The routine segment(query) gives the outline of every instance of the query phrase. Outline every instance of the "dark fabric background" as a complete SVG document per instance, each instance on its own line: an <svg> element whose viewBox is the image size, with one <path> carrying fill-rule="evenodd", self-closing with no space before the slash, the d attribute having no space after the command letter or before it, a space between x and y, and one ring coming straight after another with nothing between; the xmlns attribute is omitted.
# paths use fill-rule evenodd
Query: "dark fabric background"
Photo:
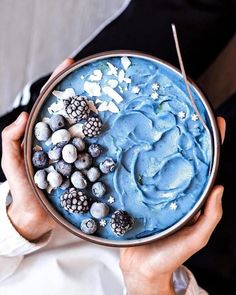
<svg viewBox="0 0 236 295"><path fill-rule="evenodd" d="M236 1L224 0L167 0L163 1L153 0L133 0L125 12L102 31L94 40L75 56L75 61L89 55L103 51L119 49L130 49L142 51L152 54L169 62L178 67L177 58L170 24L175 22L177 29L182 53L187 73L191 77L195 79L199 77L226 45L235 32L236 24ZM187 265L193 272L201 285L211 294L217 295L236 294L236 244L235 217L236 199L235 194L236 182L233 177L236 173L236 159L235 153L236 143L234 139L236 135L236 95L217 111L226 118L228 127L224 146L222 150L221 167L218 182L225 184L224 207L224 218L207 247L188 261ZM18 108L0 119L0 131L6 126L13 122L22 110L29 112L43 85L47 80L49 76L39 80L31 86L31 101L27 106ZM6 178L0 170L0 180L2 181Z"/></svg>

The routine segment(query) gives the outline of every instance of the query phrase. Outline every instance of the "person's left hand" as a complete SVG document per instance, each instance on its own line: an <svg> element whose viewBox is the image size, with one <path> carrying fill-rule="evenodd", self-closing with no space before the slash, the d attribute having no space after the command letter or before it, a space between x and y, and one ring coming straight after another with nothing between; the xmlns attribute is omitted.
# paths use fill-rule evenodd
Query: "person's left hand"
<svg viewBox="0 0 236 295"><path fill-rule="evenodd" d="M200 215L198 214L193 222L169 237L164 238L158 241L143 246L124 248L120 250L120 265L124 278L127 290L129 295L160 295L170 295L175 294L172 281L173 272L189 258L201 249L207 244L210 237L222 216L222 209L221 200L224 188L218 185L212 191L206 203L203 211ZM217 120L223 143L225 132L225 123L224 119L219 117Z"/></svg>

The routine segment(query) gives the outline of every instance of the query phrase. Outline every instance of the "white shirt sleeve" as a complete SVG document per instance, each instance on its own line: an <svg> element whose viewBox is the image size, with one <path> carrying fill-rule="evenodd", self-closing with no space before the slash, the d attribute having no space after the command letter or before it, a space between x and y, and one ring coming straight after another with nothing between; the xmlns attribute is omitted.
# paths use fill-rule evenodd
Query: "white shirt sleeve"
<svg viewBox="0 0 236 295"><path fill-rule="evenodd" d="M176 295L209 295L206 291L199 287L195 278L191 272L190 270L183 266L181 266L174 272L173 277L173 282L174 288ZM123 294L124 295L128 295L128 293L126 289L124 289Z"/></svg>
<svg viewBox="0 0 236 295"><path fill-rule="evenodd" d="M190 270L183 266L181 266L174 272L173 277L173 282L176 295L207 295L208 293L199 287L197 282L194 276L191 272Z"/></svg>
<svg viewBox="0 0 236 295"><path fill-rule="evenodd" d="M31 253L47 245L50 239L51 233L46 234L36 243L31 243L28 241L18 233L12 224L8 216L7 211L7 207L6 202L10 191L9 186L7 181L0 185L0 281L4 279L13 273L17 268L23 259L24 255Z"/></svg>

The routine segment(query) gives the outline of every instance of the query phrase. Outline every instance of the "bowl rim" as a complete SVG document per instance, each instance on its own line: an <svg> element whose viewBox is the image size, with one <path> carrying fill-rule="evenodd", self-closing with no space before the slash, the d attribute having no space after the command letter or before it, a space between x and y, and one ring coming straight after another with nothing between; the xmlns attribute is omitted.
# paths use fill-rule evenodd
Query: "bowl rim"
<svg viewBox="0 0 236 295"><path fill-rule="evenodd" d="M193 217L201 208L205 202L213 186L217 176L220 158L220 139L219 132L214 113L204 94L194 81L188 77L188 80L194 88L205 108L208 115L212 130L211 130L213 145L213 161L211 169L211 173L207 184L201 196L191 210L177 222L168 228L161 232L154 233L153 235L138 239L126 240L111 240L91 235L86 235L78 228L65 219L62 215L59 214L49 201L43 191L38 188L34 182L33 175L33 167L31 159L32 151L32 146L33 128L38 115L38 110L40 110L44 102L53 89L58 84L73 71L87 64L103 59L115 57L133 57L142 58L157 63L161 64L173 71L182 78L180 70L176 67L165 61L152 55L140 51L130 50L113 50L94 54L79 60L62 71L43 87L30 113L25 132L24 141L24 160L28 179L34 193L45 210L54 220L64 228L78 237L90 242L104 246L113 247L130 247L144 245L159 240L172 234L179 230L190 221Z"/></svg>

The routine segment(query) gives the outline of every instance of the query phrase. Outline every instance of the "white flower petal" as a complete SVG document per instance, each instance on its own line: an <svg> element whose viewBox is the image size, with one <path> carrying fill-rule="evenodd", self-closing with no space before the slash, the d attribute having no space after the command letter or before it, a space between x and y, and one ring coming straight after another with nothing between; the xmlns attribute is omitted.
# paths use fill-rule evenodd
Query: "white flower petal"
<svg viewBox="0 0 236 295"><path fill-rule="evenodd" d="M110 87L115 88L118 86L118 81L114 79L110 79L112 80L108 80L107 83Z"/></svg>
<svg viewBox="0 0 236 295"><path fill-rule="evenodd" d="M97 114L98 112L98 111L93 101L88 101L88 103L90 110Z"/></svg>
<svg viewBox="0 0 236 295"><path fill-rule="evenodd" d="M111 100L108 105L108 110L113 113L118 113L119 112L119 108L115 105L115 102L114 104Z"/></svg>
<svg viewBox="0 0 236 295"><path fill-rule="evenodd" d="M108 96L116 101L117 104L118 102L118 104L123 101L123 99L115 90L108 86L106 86L102 88L103 92L108 95Z"/></svg>
<svg viewBox="0 0 236 295"><path fill-rule="evenodd" d="M100 103L104 102L103 101L97 98L95 102L96 104Z"/></svg>
<svg viewBox="0 0 236 295"><path fill-rule="evenodd" d="M101 71L102 70L96 69L98 70L94 70L93 74L89 76L89 80L92 81L100 81L101 80L103 75Z"/></svg>
<svg viewBox="0 0 236 295"><path fill-rule="evenodd" d="M85 137L82 131L82 127L83 125L82 123L79 123L75 124L68 129L69 133L70 131L71 137L78 137L83 138Z"/></svg>
<svg viewBox="0 0 236 295"><path fill-rule="evenodd" d="M100 96L101 94L101 88L99 84L94 82L85 81L84 86L84 90L91 96Z"/></svg>
<svg viewBox="0 0 236 295"><path fill-rule="evenodd" d="M74 89L72 88L68 88L66 89L63 91L61 91L55 90L51 93L59 99L63 100L67 100L71 97L75 96L76 95Z"/></svg>
<svg viewBox="0 0 236 295"><path fill-rule="evenodd" d="M105 101L103 102L99 105L98 110L100 112L107 111L108 109L108 103Z"/></svg>
<svg viewBox="0 0 236 295"><path fill-rule="evenodd" d="M115 66L108 62L107 61L108 68L109 66L109 71L106 73L109 75L113 75L117 76L117 70L118 70Z"/></svg>
<svg viewBox="0 0 236 295"><path fill-rule="evenodd" d="M57 102L52 103L50 107L49 106L48 111L50 114L54 114L60 112L58 111L63 111L65 109L64 105L63 100L60 100Z"/></svg>
<svg viewBox="0 0 236 295"><path fill-rule="evenodd" d="M123 82L125 77L125 73L124 70L120 70L118 75L118 79L121 84Z"/></svg>
<svg viewBox="0 0 236 295"><path fill-rule="evenodd" d="M131 60L130 62L129 58L124 56L124 57L121 58L121 62L123 66L123 67L126 71L131 64Z"/></svg>
<svg viewBox="0 0 236 295"><path fill-rule="evenodd" d="M138 94L140 92L140 88L137 86L133 86L132 88L132 92L136 94Z"/></svg>

